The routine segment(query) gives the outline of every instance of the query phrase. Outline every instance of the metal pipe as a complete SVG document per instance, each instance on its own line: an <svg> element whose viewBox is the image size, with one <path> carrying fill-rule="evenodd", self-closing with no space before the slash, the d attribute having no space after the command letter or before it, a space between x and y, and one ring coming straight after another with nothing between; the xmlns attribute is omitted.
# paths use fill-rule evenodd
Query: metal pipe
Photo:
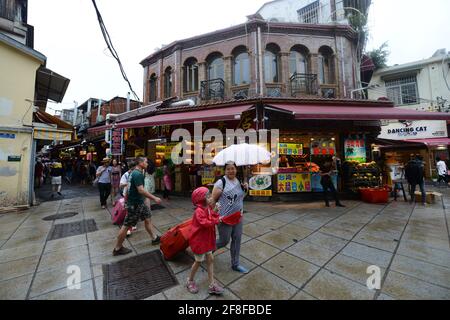
<svg viewBox="0 0 450 320"><path fill-rule="evenodd" d="M126 111L129 112L130 110L130 92L128 92L127 96L127 100Z"/></svg>
<svg viewBox="0 0 450 320"><path fill-rule="evenodd" d="M186 99L188 100L184 100L172 103L171 105L170 103L170 107L175 107L188 106L192 107L196 105L196 103L191 99Z"/></svg>

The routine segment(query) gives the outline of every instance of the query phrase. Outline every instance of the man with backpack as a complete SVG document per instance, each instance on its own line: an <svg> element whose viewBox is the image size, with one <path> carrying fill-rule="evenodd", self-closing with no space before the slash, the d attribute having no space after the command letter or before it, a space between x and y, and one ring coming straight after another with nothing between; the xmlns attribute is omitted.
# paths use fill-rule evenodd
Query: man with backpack
<svg viewBox="0 0 450 320"><path fill-rule="evenodd" d="M151 220L151 211L144 201L146 197L158 204L161 204L161 199L147 192L144 187L144 177L143 172L147 169L148 165L147 159L142 157L136 158L136 168L130 175L129 179L130 183L126 198L127 200L127 215L125 219L124 224L120 230L113 253L114 256L125 255L133 251L122 246L127 234L128 229L136 226L139 220L144 221L146 230L149 234L152 240L152 245L160 244L160 237L156 235L152 229L153 227Z"/></svg>
<svg viewBox="0 0 450 320"><path fill-rule="evenodd" d="M426 206L426 196L424 176L424 169L423 156L417 155L409 161L405 167L405 176L410 186L411 203L415 202L415 193L417 185L419 185L422 196L422 204Z"/></svg>

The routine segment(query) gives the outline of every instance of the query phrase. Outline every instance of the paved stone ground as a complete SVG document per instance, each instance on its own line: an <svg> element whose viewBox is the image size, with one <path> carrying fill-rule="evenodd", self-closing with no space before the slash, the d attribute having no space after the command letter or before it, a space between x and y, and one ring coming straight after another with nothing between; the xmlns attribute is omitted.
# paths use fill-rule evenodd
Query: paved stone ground
<svg viewBox="0 0 450 320"><path fill-rule="evenodd" d="M444 189L445 197L436 204L425 207L412 205L402 202L393 202L388 205L374 205L353 201L346 202L347 208L325 208L322 203L246 203L245 225L241 254L242 264L252 269L247 276L230 271L230 256L228 248L217 252L215 263L215 278L227 289L222 299L302 300L307 299L450 299L450 251L449 234L450 212L450 192ZM13 213L0 215L0 299L102 299L103 284L102 265L128 257L112 257L111 253L118 230L111 222L109 212L100 208L97 195L88 187L78 197L43 203L39 206L20 214ZM197 295L190 295L183 286L193 260L187 253L169 264L181 284L147 299L219 299L207 295L207 274L204 267L197 276L201 292ZM163 210L154 211L154 222L158 231L162 232L191 216L193 207L188 199L174 197ZM82 220L94 218L100 231L53 241L46 240L52 225ZM142 224L138 231L124 244L133 250L132 256L159 249L152 246ZM367 289L367 268L372 265L380 266L382 274L382 290L374 291ZM78 265L82 270L81 290L68 290L66 286L68 265ZM72 211L80 212L77 216L67 219L48 222L42 220L45 216Z"/></svg>

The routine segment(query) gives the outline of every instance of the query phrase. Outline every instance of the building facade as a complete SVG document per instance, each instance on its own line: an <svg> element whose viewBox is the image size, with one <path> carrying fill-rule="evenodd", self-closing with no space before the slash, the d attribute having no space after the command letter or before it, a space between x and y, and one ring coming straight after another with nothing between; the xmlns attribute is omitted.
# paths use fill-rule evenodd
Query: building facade
<svg viewBox="0 0 450 320"><path fill-rule="evenodd" d="M176 96L183 99L191 98L197 103L214 100L222 100L262 96L277 97L309 97L342 98L350 97L351 90L358 86L359 72L355 57L357 53L358 37L355 31L348 25L317 25L286 23L272 23L253 17L246 23L222 30L175 42L154 53L141 62L144 69L144 104L160 101Z"/></svg>

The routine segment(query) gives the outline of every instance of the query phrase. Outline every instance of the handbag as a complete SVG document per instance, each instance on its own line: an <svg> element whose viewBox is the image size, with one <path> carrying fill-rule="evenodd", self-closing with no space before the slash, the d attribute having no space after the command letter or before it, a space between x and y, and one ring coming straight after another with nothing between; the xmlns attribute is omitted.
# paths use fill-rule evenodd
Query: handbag
<svg viewBox="0 0 450 320"><path fill-rule="evenodd" d="M101 177L97 177L93 182L94 183L92 183L94 187L97 187L98 186L99 178Z"/></svg>

